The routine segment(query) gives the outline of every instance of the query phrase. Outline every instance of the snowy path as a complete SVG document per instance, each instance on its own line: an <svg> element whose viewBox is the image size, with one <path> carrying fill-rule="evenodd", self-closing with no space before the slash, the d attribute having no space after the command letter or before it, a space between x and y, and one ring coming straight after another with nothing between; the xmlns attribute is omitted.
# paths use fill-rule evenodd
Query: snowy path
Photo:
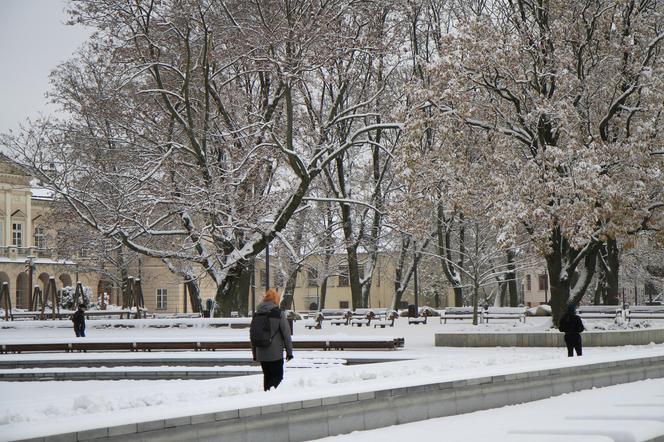
<svg viewBox="0 0 664 442"><path fill-rule="evenodd" d="M400 442L406 440L444 440L448 442L616 442L641 442L664 436L664 379L655 379L566 394L548 399L490 410L434 419L321 439L316 442Z"/></svg>
<svg viewBox="0 0 664 442"><path fill-rule="evenodd" d="M51 433L56 426L59 432L89 428L101 425L119 425L140 420L159 419L224 410L230 407L247 407L389 388L396 388L428 381L439 381L557 366L566 366L652 355L664 355L664 345L629 347L587 348L583 358L567 359L565 349L551 348L446 348L433 346L433 333L442 330L464 330L472 327L467 324L411 326L397 322L397 326L387 330L347 327L305 331L302 325L296 323L295 334L301 336L397 336L406 338L406 348L398 351L322 352L296 352L296 361L304 362L305 358L405 358L415 360L308 370L287 368L284 382L278 390L267 394L262 391L262 376L205 380L127 381L0 382L0 441ZM0 361L40 359L63 360L70 358L158 358L166 356L183 360L213 357L249 357L249 351L231 352L113 353L0 355ZM183 337L216 337L245 335L247 330L221 329L142 329L139 336ZM71 329L28 329L24 330L3 330L0 340L31 339L71 337ZM137 337L137 330L114 330L94 330L94 337L102 339ZM510 322L493 324L486 330L523 328ZM547 322L532 320L526 328L543 329L548 327ZM590 442L604 440L590 438L583 441Z"/></svg>

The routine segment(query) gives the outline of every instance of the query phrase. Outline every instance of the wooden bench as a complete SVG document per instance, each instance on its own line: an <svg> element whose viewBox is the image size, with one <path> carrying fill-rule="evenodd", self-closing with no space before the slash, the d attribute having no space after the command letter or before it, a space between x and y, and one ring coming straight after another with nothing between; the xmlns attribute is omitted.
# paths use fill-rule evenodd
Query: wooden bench
<svg viewBox="0 0 664 442"><path fill-rule="evenodd" d="M577 307L577 314L583 319L609 319L614 320L618 317L622 315L622 310L621 306L615 305L592 305L588 306L581 306Z"/></svg>
<svg viewBox="0 0 664 442"><path fill-rule="evenodd" d="M490 307L482 312L482 316L485 322L488 323L489 319L516 319L521 322L525 323L526 317L526 307Z"/></svg>
<svg viewBox="0 0 664 442"><path fill-rule="evenodd" d="M349 310L341 309L322 309L321 313L323 316L323 320L329 320L331 325L348 325L352 314Z"/></svg>
<svg viewBox="0 0 664 442"><path fill-rule="evenodd" d="M385 311L385 314L381 316L377 316L373 324L374 328L380 327L381 328L389 327L393 327L395 319L399 316L397 312L393 310Z"/></svg>
<svg viewBox="0 0 664 442"><path fill-rule="evenodd" d="M114 351L181 351L250 350L251 346L249 340L225 341L153 341L147 340L135 341L101 342L87 341L83 338L75 342L26 343L14 343L0 344L0 354L35 352ZM329 340L293 340L294 349L332 350L337 349L359 349L366 350L370 349L393 350L404 347L404 338L379 338L368 340L339 339Z"/></svg>
<svg viewBox="0 0 664 442"><path fill-rule="evenodd" d="M664 305L637 305L633 306L630 306L626 313L626 318L629 322L632 319L664 319Z"/></svg>
<svg viewBox="0 0 664 442"><path fill-rule="evenodd" d="M423 325L427 324L427 320L430 315L431 317L431 315L428 309L421 309L417 317L408 316L408 325L412 324L416 325L423 324Z"/></svg>
<svg viewBox="0 0 664 442"><path fill-rule="evenodd" d="M351 326L356 326L360 327L364 325L370 326L372 320L376 317L376 313L371 309L357 309L353 311L350 323Z"/></svg>
<svg viewBox="0 0 664 442"><path fill-rule="evenodd" d="M445 323L449 319L457 319L461 320L468 319L473 320L473 306L469 307L449 307L445 309L442 313L440 317L440 323ZM481 321L481 311L478 311L478 316Z"/></svg>

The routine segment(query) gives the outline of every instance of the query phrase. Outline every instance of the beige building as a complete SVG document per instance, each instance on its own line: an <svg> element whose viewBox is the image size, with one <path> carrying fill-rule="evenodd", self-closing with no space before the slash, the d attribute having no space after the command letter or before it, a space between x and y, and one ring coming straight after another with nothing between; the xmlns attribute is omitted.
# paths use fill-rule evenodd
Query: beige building
<svg viewBox="0 0 664 442"><path fill-rule="evenodd" d="M0 154L0 241L0 284L7 283L13 307L27 309L32 289L36 284L44 291L49 280L53 278L58 290L79 282L92 289L93 295L100 296L104 292L113 304L121 304L120 289L110 281L101 279L97 273L88 273L81 271L77 262L60 259L56 256L53 240L58 234L50 217L54 202L52 197L42 189L38 188L36 180L8 158ZM185 297L185 289L182 279L170 272L159 259L141 257L132 270L134 278L140 278L146 307L150 312L179 313L192 311L191 303ZM312 257L306 263L297 278L294 300L296 310L314 310L321 302L319 266L317 257ZM394 294L394 263L391 255L382 255L372 281L370 307L390 307ZM328 278L325 308L352 308L349 283L342 259L333 266L340 270ZM271 257L270 285L282 293L285 283L276 257ZM260 298L265 289L264 261L256 260L256 303L260 302ZM200 281L203 303L208 298L215 299L216 288L209 278L203 276ZM412 290L404 294L403 302L413 302ZM448 294L442 294L440 300L442 306L448 305ZM28 261L33 263L32 282L27 268ZM426 301L422 297L419 305L425 305ZM253 302L249 299L250 308Z"/></svg>
<svg viewBox="0 0 664 442"><path fill-rule="evenodd" d="M34 181L31 176L0 153L0 283L8 286L13 308L28 308L32 287L39 286L44 292L51 277L54 279L57 289L73 285L78 281L87 286L97 286L98 278L93 274L78 274L76 262L57 259L47 239L55 234L50 227L49 213L53 203L52 198L43 190L33 188ZM32 275L27 270L29 261L34 265Z"/></svg>
<svg viewBox="0 0 664 442"><path fill-rule="evenodd" d="M523 289L524 299L524 304L528 307L538 306L539 304L548 303L550 298L548 274L545 269L537 268L529 269L523 276L521 281Z"/></svg>

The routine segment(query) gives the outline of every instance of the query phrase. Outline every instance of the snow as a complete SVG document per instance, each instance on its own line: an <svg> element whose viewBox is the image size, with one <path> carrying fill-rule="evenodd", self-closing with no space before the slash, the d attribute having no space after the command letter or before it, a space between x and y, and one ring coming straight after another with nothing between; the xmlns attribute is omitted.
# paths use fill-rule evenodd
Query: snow
<svg viewBox="0 0 664 442"><path fill-rule="evenodd" d="M394 328L384 329L345 327L332 327L326 322L321 330L305 330L303 321L296 322L294 338L299 339L323 339L375 337L405 337L406 348L396 351L354 351L296 352L294 360L286 364L284 381L277 391L262 392L262 375L202 380L188 380L0 382L0 440L35 437L52 433L56 420L58 432L77 431L94 428L102 423L107 426L248 407L422 384L517 372L570 366L659 355L664 355L664 345L633 347L589 347L582 358L567 358L563 348L455 348L433 347L433 333L443 331L548 329L550 318L528 318L529 323L515 326L516 321L500 321L475 327L466 323L440 325L435 320L425 325L407 325L405 318L399 318ZM250 351L223 352L100 353L0 355L0 361L113 359L121 362L120 372L134 366L130 360L167 358L183 361L176 364L180 368L186 366L186 360L218 358L221 366L227 358L236 361L250 359ZM247 338L248 329L212 328L89 329L89 340L193 339L202 340ZM0 343L22 341L75 340L71 328L20 328L1 330ZM358 358L383 360L406 359L399 361L361 365L339 366L340 361ZM140 367L150 371L178 369L174 367ZM117 368L88 368L88 370L113 371ZM234 365L230 370L245 369L243 365ZM190 365L189 370L204 370ZM69 368L57 371L85 370ZM10 369L17 373L23 369Z"/></svg>
<svg viewBox="0 0 664 442"><path fill-rule="evenodd" d="M590 442L631 442L652 440L664 433L664 419L661 412L664 405L664 379L655 379L560 395L556 397L507 407L387 427L370 431L354 432L350 434L319 439L318 442L359 442L419 440L429 440L433 437L452 442L499 442L503 441L518 442L571 442L575 441Z"/></svg>

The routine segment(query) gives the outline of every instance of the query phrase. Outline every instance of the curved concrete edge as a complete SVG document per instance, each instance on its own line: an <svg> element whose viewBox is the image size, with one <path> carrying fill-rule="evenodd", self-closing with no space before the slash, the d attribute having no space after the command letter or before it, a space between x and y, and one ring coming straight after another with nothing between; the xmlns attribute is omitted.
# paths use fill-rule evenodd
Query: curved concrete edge
<svg viewBox="0 0 664 442"><path fill-rule="evenodd" d="M160 420L56 435L30 440L43 442L102 440L142 441L205 441L218 440L237 442L303 441L352 432L471 412L539 400L566 393L654 378L664 377L664 355L620 361L603 362L591 364L460 380L301 401Z"/></svg>
<svg viewBox="0 0 664 442"><path fill-rule="evenodd" d="M451 347L564 347L564 333L548 332L516 332L512 333L434 333L435 346ZM583 345L587 347L610 346L643 345L664 343L664 329L645 329L641 330L610 331L596 332L582 332Z"/></svg>

